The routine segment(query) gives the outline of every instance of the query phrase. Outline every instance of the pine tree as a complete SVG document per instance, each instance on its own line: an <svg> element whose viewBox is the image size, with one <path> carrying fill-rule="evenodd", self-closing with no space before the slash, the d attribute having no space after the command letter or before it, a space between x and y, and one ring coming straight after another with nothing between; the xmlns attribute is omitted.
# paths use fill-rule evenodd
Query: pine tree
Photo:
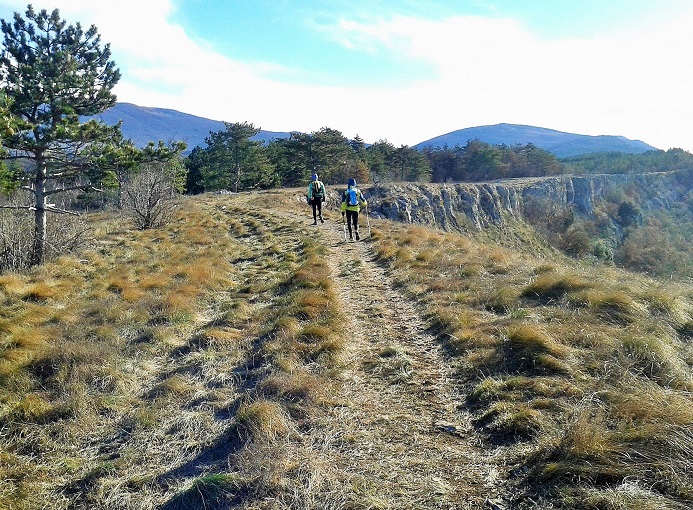
<svg viewBox="0 0 693 510"><path fill-rule="evenodd" d="M25 122L27 126L3 140L9 159L28 161L21 187L33 196L32 204L22 207L34 211L35 219L33 247L29 262L33 265L40 264L44 260L47 228L46 212L67 212L48 202L51 196L66 191L93 187L103 176L90 158L88 148L121 138L118 126L110 127L93 120L81 122L81 118L95 115L114 105L117 97L110 92L120 78L120 73L111 59L109 44L103 46L95 25L85 31L80 24L70 25L60 18L59 10L37 12L29 5L24 17L15 12L13 23L1 20L1 28L4 35L3 48L0 58L0 77L5 93L10 100L9 113Z"/></svg>

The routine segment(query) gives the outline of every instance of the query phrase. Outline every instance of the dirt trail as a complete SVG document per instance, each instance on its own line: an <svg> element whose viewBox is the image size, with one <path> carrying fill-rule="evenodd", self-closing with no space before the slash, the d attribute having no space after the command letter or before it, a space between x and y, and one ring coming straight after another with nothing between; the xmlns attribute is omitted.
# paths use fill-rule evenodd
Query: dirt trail
<svg viewBox="0 0 693 510"><path fill-rule="evenodd" d="M348 358L341 398L348 404L334 409L330 422L335 429L328 433L335 439L326 443L322 452L332 471L330 478L339 480L342 491L346 485L366 508L428 509L439 508L492 508L488 501L499 499L500 473L494 460L495 451L483 448L465 413L458 408L461 400L451 383L452 366L436 339L428 333L417 303L409 301L396 287L392 277L375 259L374 249L368 238L368 229L362 220L362 242L344 242L342 224L333 222L305 228L319 229L330 252L328 260L343 310L349 315L344 333L350 337Z"/></svg>

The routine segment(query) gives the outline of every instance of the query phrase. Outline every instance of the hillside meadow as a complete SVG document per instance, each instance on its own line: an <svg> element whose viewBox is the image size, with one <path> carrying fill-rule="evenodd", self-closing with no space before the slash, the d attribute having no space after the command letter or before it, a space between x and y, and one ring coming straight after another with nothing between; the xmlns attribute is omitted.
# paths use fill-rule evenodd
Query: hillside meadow
<svg viewBox="0 0 693 510"><path fill-rule="evenodd" d="M656 509L684 509L693 506L693 284L688 281L652 278L591 260L572 260L551 249L531 250L522 242L507 243L507 232L449 233L410 224L370 219L370 234L361 243L343 244L338 212L328 207L325 226L312 227L300 191L209 195L181 198L172 221L162 229L139 231L115 211L86 215L93 241L86 248L22 273L0 273L0 509L299 509L473 508ZM369 406L356 410L353 373L360 377L356 392L375 388L366 378L379 379L394 403L406 398L412 414L428 412L439 401L425 397L436 388L419 390L418 381L443 386L453 394L444 411L455 425L423 424L409 447L381 460L394 474L388 484L356 474L371 470L372 457L344 454L361 449L362 430L346 429L347 416L358 415L386 441L407 441L406 431L393 437L399 409L374 417ZM494 482L437 477L433 485L417 486L413 470L453 472L455 467L417 447L419 439L445 445L445 451L482 459ZM430 335L442 354L426 356L427 368L415 356L420 340L398 333L397 318L382 312L359 324L354 311L375 298L382 309L408 305L406 322L422 323L415 336ZM373 331L393 330L382 344ZM375 273L382 282L358 278ZM377 285L389 291L368 296ZM355 281L359 292L344 288Z"/></svg>

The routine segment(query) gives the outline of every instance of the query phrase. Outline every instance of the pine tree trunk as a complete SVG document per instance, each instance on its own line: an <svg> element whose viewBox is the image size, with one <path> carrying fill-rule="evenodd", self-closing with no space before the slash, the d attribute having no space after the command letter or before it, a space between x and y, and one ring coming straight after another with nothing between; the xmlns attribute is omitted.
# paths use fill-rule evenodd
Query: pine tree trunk
<svg viewBox="0 0 693 510"><path fill-rule="evenodd" d="M35 209L35 217L34 236L31 255L29 260L31 266L42 264L44 260L47 233L46 202L45 190L46 182L46 168L42 161L38 166L36 178L34 183Z"/></svg>

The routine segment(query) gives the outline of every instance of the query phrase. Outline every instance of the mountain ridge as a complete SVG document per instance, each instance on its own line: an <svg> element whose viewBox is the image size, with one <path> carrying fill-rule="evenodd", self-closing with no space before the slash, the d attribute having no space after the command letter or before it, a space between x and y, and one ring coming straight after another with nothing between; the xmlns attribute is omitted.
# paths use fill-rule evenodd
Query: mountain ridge
<svg viewBox="0 0 693 510"><path fill-rule="evenodd" d="M492 145L511 145L531 143L560 157L566 157L599 152L642 153L656 148L644 142L614 135L583 135L564 132L546 128L517 124L499 123L501 124L465 128L450 132L413 145L420 150L425 147L464 146L468 141L477 139ZM144 146L150 141L184 141L187 145L187 153L197 146L204 146L206 137L212 132L224 130L224 122L197 116L171 109L155 107L145 107L122 102L94 117L111 126L121 121L124 137L132 140L137 146ZM291 132L262 130L252 139L266 143L275 139L289 138Z"/></svg>
<svg viewBox="0 0 693 510"><path fill-rule="evenodd" d="M137 146L144 146L150 141L184 141L188 146L186 152L190 152L195 146L205 146L205 139L210 133L225 130L224 122L197 116L171 109L155 107L144 107L128 103L118 103L113 107L94 117L111 126L122 121L122 130L125 137L132 140ZM275 132L262 129L252 140L266 142L278 138L288 138L291 134L287 132Z"/></svg>
<svg viewBox="0 0 693 510"><path fill-rule="evenodd" d="M623 136L609 135L584 135L571 133L540 127L517 124L499 123L499 124L480 126L461 129L435 137L415 145L419 150L425 147L464 146L468 141L477 139L493 145L511 145L531 143L554 154L558 157L566 157L597 152L609 152L640 153L657 148L639 140L631 140Z"/></svg>

